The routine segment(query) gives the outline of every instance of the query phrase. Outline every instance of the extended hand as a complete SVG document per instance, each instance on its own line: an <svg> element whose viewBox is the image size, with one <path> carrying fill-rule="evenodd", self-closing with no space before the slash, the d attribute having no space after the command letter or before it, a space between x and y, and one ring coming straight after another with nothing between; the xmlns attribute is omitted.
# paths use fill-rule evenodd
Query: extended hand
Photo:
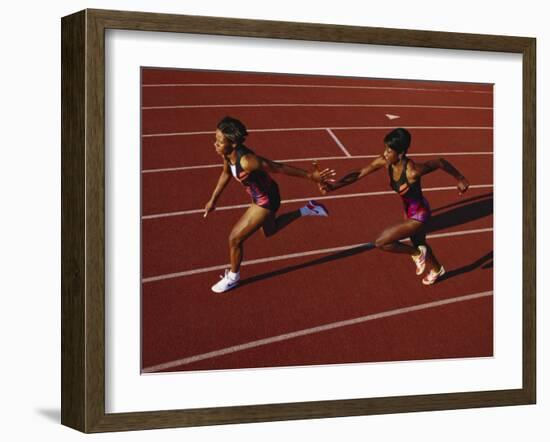
<svg viewBox="0 0 550 442"><path fill-rule="evenodd" d="M336 175L335 170L327 168L321 171L318 164L315 160L313 163L313 170L310 174L310 177L314 182L323 184L327 182L334 182L334 179L330 178Z"/></svg>

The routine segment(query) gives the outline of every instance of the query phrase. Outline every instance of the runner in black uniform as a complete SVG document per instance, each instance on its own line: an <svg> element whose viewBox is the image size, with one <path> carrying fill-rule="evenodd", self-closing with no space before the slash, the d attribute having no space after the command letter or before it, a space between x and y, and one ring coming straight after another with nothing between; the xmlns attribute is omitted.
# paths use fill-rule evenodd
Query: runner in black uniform
<svg viewBox="0 0 550 442"><path fill-rule="evenodd" d="M241 164L241 157L248 155L255 155L253 151L243 145L239 145L235 150L237 154L235 164L229 164L232 175L243 185L250 196L254 204L267 209L276 213L280 205L280 197L278 185L264 170L259 169L248 172L244 170Z"/></svg>
<svg viewBox="0 0 550 442"><path fill-rule="evenodd" d="M409 159L404 156L404 163L400 177L396 181L394 178L394 168L392 164L389 165L388 170L390 182L390 186L394 191L400 195L403 204L405 219L411 219L416 220L424 224L428 221L431 216L431 210L427 199L423 197L420 178L413 183L409 183L407 176L407 172ZM426 236L425 229L420 229L420 231L410 236L411 241L414 247L419 249L422 253L423 249L426 245ZM418 268L419 274L422 269Z"/></svg>
<svg viewBox="0 0 550 442"><path fill-rule="evenodd" d="M453 166L443 158L428 161L424 163L416 163L409 159L406 155L411 139L410 133L405 129L399 128L388 133L384 139L385 149L381 155L364 168L349 173L335 183L326 182L319 185L323 193L329 192L353 183L379 169L387 167L389 175L391 188L400 195L403 203L405 220L398 224L384 230L375 241L376 247L389 252L409 254L416 264L416 275L420 275L425 271L426 260L430 265L431 269L427 276L422 279L423 284L428 285L432 284L445 273L443 266L438 262L431 248L426 242L425 226L431 216L431 212L429 204L422 194L421 185L421 177L436 170L441 169L457 179L457 185L460 195L468 190L469 184L465 177ZM410 236L413 246L405 244L399 240Z"/></svg>
<svg viewBox="0 0 550 442"><path fill-rule="evenodd" d="M218 199L232 176L242 184L251 197L252 204L233 228L229 236L229 247L231 268L227 270L221 280L212 287L213 292L221 293L233 288L239 283L244 241L261 227L266 237L271 236L301 216L328 216L328 212L324 206L313 201L309 201L305 206L297 210L275 216L281 202L278 185L270 176L269 172L304 178L317 183L323 183L330 179L335 174L333 170L327 169L321 171L316 167L311 172L284 164L275 162L257 155L242 144L248 134L243 122L230 117L224 117L217 126L215 148L217 153L224 159L222 172L210 199L205 206L204 217L214 210Z"/></svg>

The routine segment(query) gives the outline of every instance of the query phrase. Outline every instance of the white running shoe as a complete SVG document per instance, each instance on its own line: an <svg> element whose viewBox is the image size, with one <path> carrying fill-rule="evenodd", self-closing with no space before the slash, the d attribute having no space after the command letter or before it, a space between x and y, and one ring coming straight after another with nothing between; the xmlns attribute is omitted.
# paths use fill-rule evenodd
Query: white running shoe
<svg viewBox="0 0 550 442"><path fill-rule="evenodd" d="M328 211L325 206L311 199L307 204L300 209L302 216L321 216L328 217Z"/></svg>
<svg viewBox="0 0 550 442"><path fill-rule="evenodd" d="M411 256L412 260L415 262L416 266L416 275L420 275L424 272L425 268L426 259L427 253L427 247L423 245L418 246L418 248L420 252L420 254Z"/></svg>
<svg viewBox="0 0 550 442"><path fill-rule="evenodd" d="M216 293L222 293L232 289L238 285L240 280L240 275L235 278L231 278L229 275L230 270L226 269L224 275L220 275L221 280L211 287L211 290Z"/></svg>
<svg viewBox="0 0 550 442"><path fill-rule="evenodd" d="M431 285L435 283L439 278L445 274L445 270L443 266L441 266L438 272L433 269L429 272L427 276L423 278L422 283L425 285Z"/></svg>

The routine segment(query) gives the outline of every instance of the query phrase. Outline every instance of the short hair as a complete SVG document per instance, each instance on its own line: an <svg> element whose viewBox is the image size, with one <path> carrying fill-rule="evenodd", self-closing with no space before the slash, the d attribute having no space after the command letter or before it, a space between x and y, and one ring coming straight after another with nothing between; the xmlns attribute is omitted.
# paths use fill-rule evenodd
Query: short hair
<svg viewBox="0 0 550 442"><path fill-rule="evenodd" d="M243 143L248 134L246 127L240 120L227 116L218 123L217 127L228 140L235 144L239 145Z"/></svg>
<svg viewBox="0 0 550 442"><path fill-rule="evenodd" d="M399 153L406 153L410 145L411 141L411 136L410 132L403 128L398 128L393 130L386 135L384 139L384 143L393 150Z"/></svg>

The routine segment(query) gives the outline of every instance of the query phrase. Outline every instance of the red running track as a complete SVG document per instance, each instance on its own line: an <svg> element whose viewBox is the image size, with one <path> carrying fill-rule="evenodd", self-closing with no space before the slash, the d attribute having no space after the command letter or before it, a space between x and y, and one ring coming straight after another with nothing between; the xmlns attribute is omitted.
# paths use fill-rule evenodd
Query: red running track
<svg viewBox="0 0 550 442"><path fill-rule="evenodd" d="M408 127L425 126L432 127L436 126L449 127L459 126L456 122L460 120L460 126L485 127L492 127L493 116L491 109L440 109L396 108L390 107L378 109L355 107L327 107L311 108L304 107L270 108L256 107L232 108L228 107L214 108L184 108L143 110L142 129L145 136L170 134L186 132L212 132L212 128L226 115L233 115L242 121L246 121L250 130L263 130L273 128L295 129L320 128L370 127L388 126L388 114L392 115L396 113L400 116L399 124ZM315 126L311 123L312 113L315 117Z"/></svg>
<svg viewBox="0 0 550 442"><path fill-rule="evenodd" d="M150 174L144 174L142 180L143 202L143 215L147 216L167 214L175 212L202 209L209 199L221 172L221 164L215 168L197 169ZM472 184L492 184L493 162L493 155L478 155L474 156L448 157L459 170L466 170L473 161L478 166L467 175ZM311 197L320 197L317 187L311 182L282 175L273 175L274 179L278 182L283 200ZM360 183L344 188L336 194L330 195L326 201L329 206L332 196L370 192L390 191L388 185L389 179L386 170L380 170ZM340 176L365 166L371 162L373 158L363 159L319 160L319 166L334 168ZM230 206L238 204L247 204L249 200L248 196L236 181L231 181L229 186L219 200L219 206ZM455 185L453 178L443 173L435 173L422 178L423 188L429 188ZM293 166L308 169L312 167L311 161L292 162ZM421 161L436 158L436 156L424 157L416 157L411 153L411 158ZM201 187L189 186L190 182L203 182Z"/></svg>
<svg viewBox="0 0 550 442"><path fill-rule="evenodd" d="M142 138L143 170L180 167L193 167L221 163L213 148L214 131L212 134L188 135L169 137ZM247 140L250 147L269 158L277 160L301 158L306 156L319 158L345 155L325 129L312 131L260 132L252 132ZM440 152L466 152L493 151L492 138L492 131L484 129L433 129L427 130L411 129L413 140L410 154ZM352 156L379 154L383 148L383 138L389 129L374 129L370 130L333 130L333 132Z"/></svg>
<svg viewBox="0 0 550 442"><path fill-rule="evenodd" d="M205 108L145 109L142 114L144 134L168 132L207 132L203 134L143 137L142 151L142 270L142 368L144 372L262 367L491 356L493 352L493 321L492 276L493 226L492 86L454 83L204 72L144 69L143 106L221 105L226 107ZM213 129L219 117L228 113L242 118L249 127L274 130L269 132L251 132L248 144L267 157L280 160L308 158L291 164L308 169L312 157L342 173L369 163L373 159L355 157L381 153L383 136L392 126L427 126L411 130L413 138L410 155L417 161L445 155L477 186L459 198L451 178L439 171L422 179L426 194L434 210L429 242L447 270L447 277L430 288L421 284L410 258L354 245L370 242L384 228L402 217L399 199L388 191L387 172L381 171L333 196L345 197L322 200L331 212L330 218L301 218L269 240L257 233L245 243L245 261L262 260L243 265L241 287L219 296L209 291L227 261L227 234L245 209L231 206L249 203L243 191L235 183L227 188L219 204L224 208L204 219L200 211L213 188L219 172L219 158L213 153ZM316 104L392 104L458 106L465 108L332 107L278 107L230 108L227 104L305 103ZM302 199L317 195L315 187L298 179L276 176L284 199ZM300 207L301 201L283 204L279 213ZM357 125L362 129L333 129L340 146L326 129L341 126L348 128ZM319 130L280 131L302 126ZM223 86L239 82L264 86ZM400 116L390 122L387 113ZM482 106L490 109L465 109Z"/></svg>

